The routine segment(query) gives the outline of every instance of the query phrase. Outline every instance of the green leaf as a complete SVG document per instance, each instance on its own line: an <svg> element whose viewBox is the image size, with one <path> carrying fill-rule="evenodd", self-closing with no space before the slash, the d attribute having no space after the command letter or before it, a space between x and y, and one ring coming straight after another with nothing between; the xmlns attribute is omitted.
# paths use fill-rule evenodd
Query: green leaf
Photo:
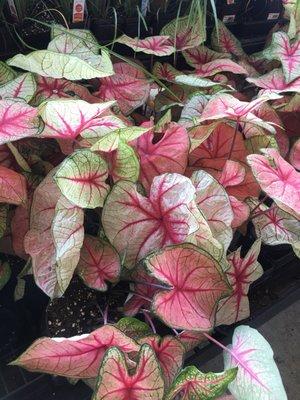
<svg viewBox="0 0 300 400"><path fill-rule="evenodd" d="M109 133L104 136L94 144L91 148L92 151L97 151L110 152L118 148L120 142L126 143L136 139L143 134L149 130L149 128L146 128L131 126L129 127L123 128L115 130Z"/></svg>
<svg viewBox="0 0 300 400"><path fill-rule="evenodd" d="M143 336L147 335L151 333L151 329L150 328L146 323L141 321L136 318L132 317L123 317L116 323L116 327L119 329L126 335L133 339L137 339Z"/></svg>
<svg viewBox="0 0 300 400"><path fill-rule="evenodd" d="M103 50L102 52L102 56L96 55L91 55L84 60L72 55L59 53L48 50L38 50L30 53L28 55L18 54L7 61L8 64L31 72L37 73L42 76L57 78L65 78L71 80L78 80L107 77L114 74L113 68L108 53Z"/></svg>
<svg viewBox="0 0 300 400"><path fill-rule="evenodd" d="M189 366L182 370L175 379L164 400L171 400L181 393L184 393L184 400L195 400L199 399L204 400L211 400L221 396L226 391L228 384L235 379L238 368L233 368L221 373L215 373L211 372L207 373L203 373L193 366Z"/></svg>
<svg viewBox="0 0 300 400"><path fill-rule="evenodd" d="M0 291L6 285L10 278L11 274L11 270L10 265L6 262L2 263L4 264L0 264Z"/></svg>
<svg viewBox="0 0 300 400"><path fill-rule="evenodd" d="M28 103L31 100L35 93L37 88L36 82L32 73L25 73L20 75L6 83L0 86L0 98L20 98L24 100Z"/></svg>
<svg viewBox="0 0 300 400"><path fill-rule="evenodd" d="M17 73L10 67L5 63L1 61L0 62L0 85L2 85L10 81L16 77L17 75Z"/></svg>
<svg viewBox="0 0 300 400"><path fill-rule="evenodd" d="M250 154L261 154L260 149L265 148L274 148L278 150L278 145L276 140L274 136L266 135L256 135L258 136L253 136L245 140L245 145Z"/></svg>
<svg viewBox="0 0 300 400"><path fill-rule="evenodd" d="M216 86L223 86L218 82L214 82L209 79L204 78L200 78L199 76L193 74L187 75L181 74L183 75L176 76L175 78L175 82L180 84L189 85L187 86L206 88Z"/></svg>
<svg viewBox="0 0 300 400"><path fill-rule="evenodd" d="M64 160L60 165L54 177L54 178L62 193L69 201L78 206L84 208L91 208L102 207L106 196L109 190L109 186L105 182L108 176L108 171L106 162L98 155L86 149L82 150L78 150Z"/></svg>
<svg viewBox="0 0 300 400"><path fill-rule="evenodd" d="M110 172L115 182L122 179L128 180L130 181L135 182L139 179L140 166L138 158L133 148L129 145L122 141L120 141L118 147L118 148L112 158L112 161L110 167Z"/></svg>

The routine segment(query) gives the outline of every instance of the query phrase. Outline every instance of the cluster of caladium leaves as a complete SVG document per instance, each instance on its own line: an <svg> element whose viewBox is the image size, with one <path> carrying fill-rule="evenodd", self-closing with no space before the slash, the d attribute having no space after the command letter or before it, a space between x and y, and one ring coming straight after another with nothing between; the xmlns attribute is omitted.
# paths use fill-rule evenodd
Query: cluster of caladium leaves
<svg viewBox="0 0 300 400"><path fill-rule="evenodd" d="M191 366L182 369L186 353L207 340L216 341L209 333L218 325L236 323L248 317L250 313L248 295L250 285L264 273L258 259L262 245L290 244L296 255L300 257L300 211L299 134L296 126L300 111L298 53L299 43L296 36L289 40L283 32L275 32L271 45L259 54L247 56L238 41L221 22L211 36L211 48L204 46L204 33L184 18L165 26L160 35L143 39L122 36L116 40L136 51L158 57L181 51L190 69L182 72L176 66L156 61L151 74L132 60L111 60L107 49L101 50L92 34L84 30L70 30L54 25L48 49L16 56L0 66L0 250L28 260L27 273L32 273L38 287L51 298L63 296L75 274L88 286L97 291L111 291L120 280L130 283L129 295L122 307L124 317L116 323L109 323L109 309L103 310L103 326L81 336L39 339L13 363L28 369L78 379L96 380L94 400L195 399L219 399L228 388L236 400L285 400L286 396L270 347L258 332L246 326L236 328L231 346L224 349L224 372L206 374ZM233 235L245 232L250 220L257 238L247 252L231 247ZM0 289L10 277L10 266L4 262L0 267ZM169 334L162 337L156 332L155 317L163 321ZM96 225L98 232L91 234L88 224Z"/></svg>

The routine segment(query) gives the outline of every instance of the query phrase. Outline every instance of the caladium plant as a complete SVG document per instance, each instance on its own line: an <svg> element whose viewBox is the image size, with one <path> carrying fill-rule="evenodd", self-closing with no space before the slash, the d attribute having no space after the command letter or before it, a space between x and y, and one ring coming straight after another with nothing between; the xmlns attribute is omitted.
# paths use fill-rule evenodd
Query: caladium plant
<svg viewBox="0 0 300 400"><path fill-rule="evenodd" d="M17 55L0 66L0 250L0 289L5 285L14 271L6 261L6 253L13 253L27 261L26 273L31 273L37 285L53 302L68 298L73 282L80 282L97 295L102 318L96 318L83 335L66 332L64 336L40 338L12 363L27 369L77 379L97 379L93 400L186 399L227 399L226 390L230 390L236 400L286 400L286 395L269 346L256 330L243 326L236 329L231 347L227 348L210 334L217 325L233 324L249 317L248 287L264 273L258 261L261 245L289 244L296 256L300 257L299 219L300 215L299 133L297 123L299 116L299 72L296 66L299 42L296 35L288 37L283 32L275 33L272 45L260 53L248 57L238 41L220 21L212 36L211 48L204 46L205 33L200 18L195 23L187 17L180 17L163 28L160 35L141 39L122 36L115 41L130 47L134 53L144 52L155 63L150 73L135 60L109 56L110 49L101 48L91 33L85 30L70 30L54 25L48 49ZM225 350L224 372L206 374L192 366L183 366L187 353L209 340ZM194 71L181 71L178 65L158 61L158 57L173 54L175 62L180 51ZM233 238L243 235L251 226L254 237L238 249ZM277 62L273 70L271 60L281 60L282 68Z"/></svg>

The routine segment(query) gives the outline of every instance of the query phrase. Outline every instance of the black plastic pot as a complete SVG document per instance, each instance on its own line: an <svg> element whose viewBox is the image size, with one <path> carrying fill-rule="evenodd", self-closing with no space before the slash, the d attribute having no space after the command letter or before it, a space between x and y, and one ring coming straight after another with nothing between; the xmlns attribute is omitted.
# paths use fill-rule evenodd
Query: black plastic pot
<svg viewBox="0 0 300 400"><path fill-rule="evenodd" d="M283 9L282 0L246 0L244 10L244 22L262 21L275 22L282 16Z"/></svg>
<svg viewBox="0 0 300 400"><path fill-rule="evenodd" d="M218 0L216 4L217 10L218 18L226 24L231 23L240 23L242 19L243 12L244 6L244 0ZM210 8L210 12L212 12L211 10Z"/></svg>
<svg viewBox="0 0 300 400"><path fill-rule="evenodd" d="M99 42L101 44L107 44L113 41L116 33L116 37L120 36L121 32L122 20L118 20L117 23L117 29L115 25L115 24L112 20L96 19L92 19L90 23L90 28L92 32Z"/></svg>

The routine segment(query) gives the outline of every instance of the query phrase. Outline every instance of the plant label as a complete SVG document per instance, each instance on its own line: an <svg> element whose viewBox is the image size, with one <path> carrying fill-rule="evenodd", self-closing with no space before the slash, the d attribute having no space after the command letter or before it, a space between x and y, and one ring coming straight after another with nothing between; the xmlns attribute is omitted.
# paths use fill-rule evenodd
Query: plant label
<svg viewBox="0 0 300 400"><path fill-rule="evenodd" d="M278 19L280 14L278 13L269 13L267 19L268 20L276 20Z"/></svg>
<svg viewBox="0 0 300 400"><path fill-rule="evenodd" d="M226 23L234 22L235 18L235 15L224 15L223 18L223 22Z"/></svg>
<svg viewBox="0 0 300 400"><path fill-rule="evenodd" d="M14 20L17 21L19 20L17 10L15 5L14 0L8 0L8 6L11 14Z"/></svg>
<svg viewBox="0 0 300 400"><path fill-rule="evenodd" d="M73 7L73 17L72 19L73 23L80 22L82 22L84 19L85 5L86 7L85 0L74 0Z"/></svg>

